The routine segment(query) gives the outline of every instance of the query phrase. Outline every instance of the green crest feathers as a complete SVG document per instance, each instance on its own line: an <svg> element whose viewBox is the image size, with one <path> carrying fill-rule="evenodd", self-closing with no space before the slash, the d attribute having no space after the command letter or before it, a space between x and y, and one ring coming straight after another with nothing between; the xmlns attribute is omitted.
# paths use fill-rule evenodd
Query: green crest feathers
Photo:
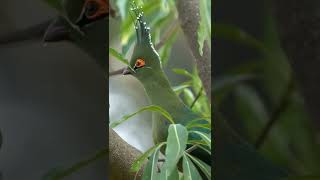
<svg viewBox="0 0 320 180"><path fill-rule="evenodd" d="M138 8L134 1L131 5L132 6L131 10L135 13L136 19L135 23L135 27L137 39L137 44L143 44L147 43L151 46L153 46L151 39L150 28L151 27L148 27L143 14L142 7Z"/></svg>

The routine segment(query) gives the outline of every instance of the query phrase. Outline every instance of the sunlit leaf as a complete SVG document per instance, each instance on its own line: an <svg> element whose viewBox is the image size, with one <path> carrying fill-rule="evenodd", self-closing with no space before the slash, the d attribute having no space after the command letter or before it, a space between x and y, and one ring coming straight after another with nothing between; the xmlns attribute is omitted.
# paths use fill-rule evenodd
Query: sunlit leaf
<svg viewBox="0 0 320 180"><path fill-rule="evenodd" d="M127 65L129 65L129 64L128 60L123 57L122 54L118 53L115 49L111 48L109 48L109 54L111 55L121 62Z"/></svg>

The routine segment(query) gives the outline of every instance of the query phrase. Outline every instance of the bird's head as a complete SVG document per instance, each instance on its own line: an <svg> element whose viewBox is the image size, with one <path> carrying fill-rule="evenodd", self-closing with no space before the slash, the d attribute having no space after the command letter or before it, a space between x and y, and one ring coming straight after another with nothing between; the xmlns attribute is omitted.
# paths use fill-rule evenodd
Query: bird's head
<svg viewBox="0 0 320 180"><path fill-rule="evenodd" d="M139 8L135 7L134 6L133 10L135 13L136 17L135 28L137 40L130 60L130 64L125 70L123 73L124 75L128 75L128 74L132 75L140 80L150 76L157 73L157 72L161 71L161 64L159 56L154 47L152 43L151 38L150 29L144 19L143 12L141 12Z"/></svg>

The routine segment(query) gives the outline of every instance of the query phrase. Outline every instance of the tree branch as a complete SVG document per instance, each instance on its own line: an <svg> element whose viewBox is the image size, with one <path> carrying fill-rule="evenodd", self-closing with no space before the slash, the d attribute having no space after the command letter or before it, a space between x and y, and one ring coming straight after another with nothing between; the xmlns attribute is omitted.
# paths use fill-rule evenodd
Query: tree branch
<svg viewBox="0 0 320 180"><path fill-rule="evenodd" d="M142 153L124 141L113 129L109 128L109 165L108 169L110 179L113 180L125 180L134 179L136 175L136 179L141 179L142 174L142 170L137 173L138 174L130 172L130 169L135 159L136 160L141 154Z"/></svg>
<svg viewBox="0 0 320 180"><path fill-rule="evenodd" d="M211 101L211 50L208 45L208 43L206 40L203 49L203 56L200 55L199 50L199 46L198 41L197 32L199 25L200 19L199 4L199 0L177 0L177 8L179 16L180 25L186 37L193 56L199 72L199 75L201 79L206 93L208 97L209 101Z"/></svg>

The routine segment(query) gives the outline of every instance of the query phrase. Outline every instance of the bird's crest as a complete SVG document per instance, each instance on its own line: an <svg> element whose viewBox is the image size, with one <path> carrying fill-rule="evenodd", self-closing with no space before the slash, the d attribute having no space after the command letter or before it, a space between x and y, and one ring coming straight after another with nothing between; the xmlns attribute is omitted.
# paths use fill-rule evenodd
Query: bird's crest
<svg viewBox="0 0 320 180"><path fill-rule="evenodd" d="M151 40L150 27L148 27L146 22L144 18L144 13L143 15L142 7L138 7L134 1L132 1L131 6L132 7L131 9L136 17L135 19L135 23L134 23L137 39L137 44L143 44L143 45L147 44L153 47L152 41Z"/></svg>

